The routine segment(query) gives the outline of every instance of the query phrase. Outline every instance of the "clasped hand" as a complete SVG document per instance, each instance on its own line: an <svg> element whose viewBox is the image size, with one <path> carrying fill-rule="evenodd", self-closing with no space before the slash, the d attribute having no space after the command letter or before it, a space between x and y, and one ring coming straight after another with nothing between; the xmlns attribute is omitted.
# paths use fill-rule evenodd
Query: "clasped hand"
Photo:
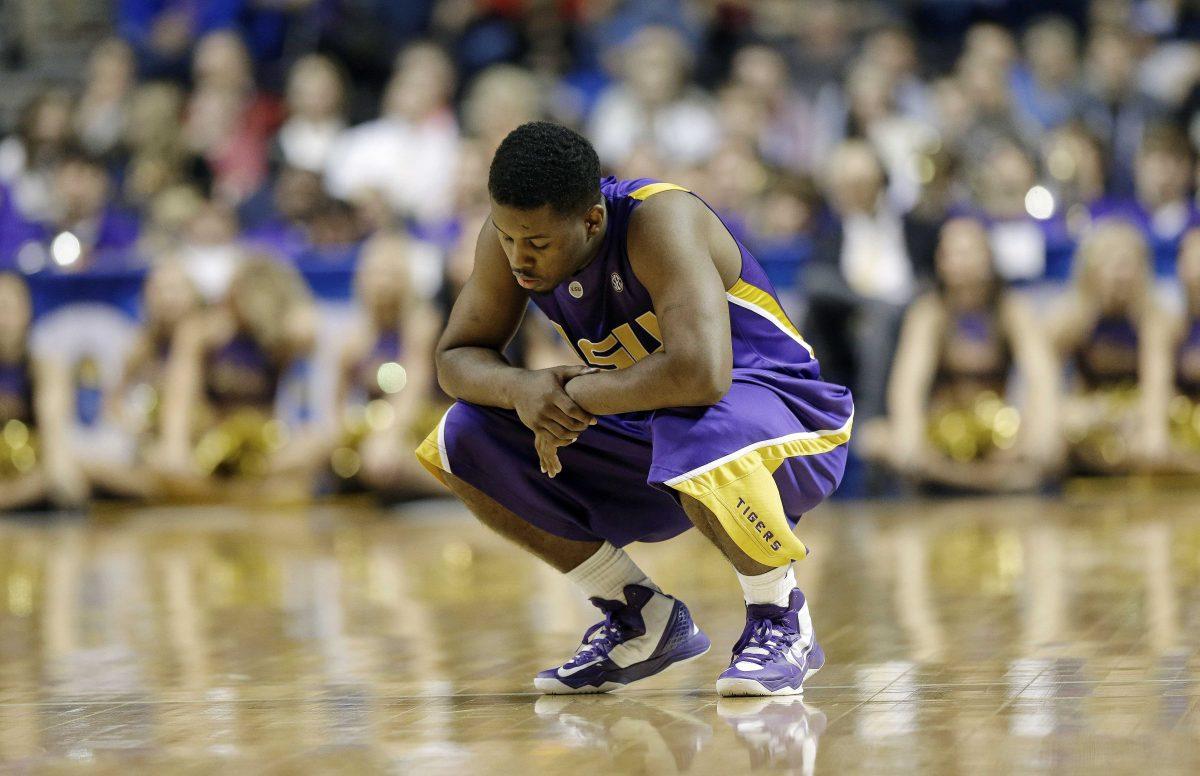
<svg viewBox="0 0 1200 776"><path fill-rule="evenodd" d="M595 417L581 408L566 392L565 384L575 377L600 371L595 368L581 365L569 365L528 372L518 398L514 403L514 409L522 422L534 432L536 449L542 472L553 478L563 469L558 457L557 448L573 443L584 430L597 422Z"/></svg>

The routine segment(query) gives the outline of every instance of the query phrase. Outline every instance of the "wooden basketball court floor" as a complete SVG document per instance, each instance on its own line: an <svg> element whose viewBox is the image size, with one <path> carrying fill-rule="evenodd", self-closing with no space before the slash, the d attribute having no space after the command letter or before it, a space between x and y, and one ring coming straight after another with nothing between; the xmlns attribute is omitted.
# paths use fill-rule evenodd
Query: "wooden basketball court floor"
<svg viewBox="0 0 1200 776"><path fill-rule="evenodd" d="M562 580L476 525L452 502L428 502L392 512L352 503L311 507L102 508L87 518L40 515L0 519L0 762L17 773L695 773L1196 774L1200 768L1200 498L1115 490L1052 501L1021 499L830 504L805 517L802 533L814 553L798 567L829 661L800 700L717 699L712 685L743 622L738 585L719 556L694 532L664 544L633 548L638 561L669 591L683 597L715 643L708 656L609 696L541 697L532 692L531 676L568 656L595 612Z"/></svg>

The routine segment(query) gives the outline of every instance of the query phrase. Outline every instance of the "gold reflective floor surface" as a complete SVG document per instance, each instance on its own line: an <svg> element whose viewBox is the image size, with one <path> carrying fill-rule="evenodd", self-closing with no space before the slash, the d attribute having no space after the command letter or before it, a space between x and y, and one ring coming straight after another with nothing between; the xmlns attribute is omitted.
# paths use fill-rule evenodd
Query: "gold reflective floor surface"
<svg viewBox="0 0 1200 776"><path fill-rule="evenodd" d="M87 519L38 516L0 520L0 758L6 771L42 773L717 773L1180 773L1200 773L1200 504L1195 495L1109 494L1061 501L996 500L827 505L805 519L802 534L814 553L798 567L829 662L800 700L717 699L712 685L743 622L739 590L724 562L695 532L665 544L634 548L634 555L663 587L685 599L716 645L707 656L615 695L557 698L532 694L531 675L567 657L595 612L562 580L477 526L450 502L433 502L390 513L354 505L291 510L241 508L109 509Z"/></svg>

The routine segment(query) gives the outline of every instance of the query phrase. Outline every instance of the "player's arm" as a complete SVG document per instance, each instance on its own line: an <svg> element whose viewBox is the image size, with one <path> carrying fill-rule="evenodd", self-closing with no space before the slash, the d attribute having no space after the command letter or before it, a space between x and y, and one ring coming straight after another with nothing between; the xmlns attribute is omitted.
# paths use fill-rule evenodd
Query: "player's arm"
<svg viewBox="0 0 1200 776"><path fill-rule="evenodd" d="M628 231L627 248L632 270L650 294L661 331L662 348L626 369L600 372L575 378L567 386L567 392L581 407L596 415L682 406L708 406L716 403L728 392L732 377L732 349L726 289L716 265L709 242L709 210L695 198L683 192L665 192L642 204L634 215Z"/></svg>
<svg viewBox="0 0 1200 776"><path fill-rule="evenodd" d="M525 424L533 430L547 433L564 442L572 441L595 419L576 405L561 388L569 377L589 371L581 365L534 371L513 367L504 359L502 352L514 335L523 318L529 297L515 282L493 225L489 221L483 225L477 241L475 263L472 273L454 305L446 329L437 345L436 362L439 385L452 397L477 404L515 410Z"/></svg>

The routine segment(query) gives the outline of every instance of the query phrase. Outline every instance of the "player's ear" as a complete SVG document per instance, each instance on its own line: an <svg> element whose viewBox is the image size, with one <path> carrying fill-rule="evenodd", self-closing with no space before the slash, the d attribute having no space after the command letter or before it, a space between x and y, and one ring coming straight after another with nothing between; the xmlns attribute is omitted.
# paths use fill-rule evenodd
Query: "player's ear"
<svg viewBox="0 0 1200 776"><path fill-rule="evenodd" d="M603 223L604 213L604 207L599 202L589 208L584 214L585 226L588 236L592 236L598 234Z"/></svg>

